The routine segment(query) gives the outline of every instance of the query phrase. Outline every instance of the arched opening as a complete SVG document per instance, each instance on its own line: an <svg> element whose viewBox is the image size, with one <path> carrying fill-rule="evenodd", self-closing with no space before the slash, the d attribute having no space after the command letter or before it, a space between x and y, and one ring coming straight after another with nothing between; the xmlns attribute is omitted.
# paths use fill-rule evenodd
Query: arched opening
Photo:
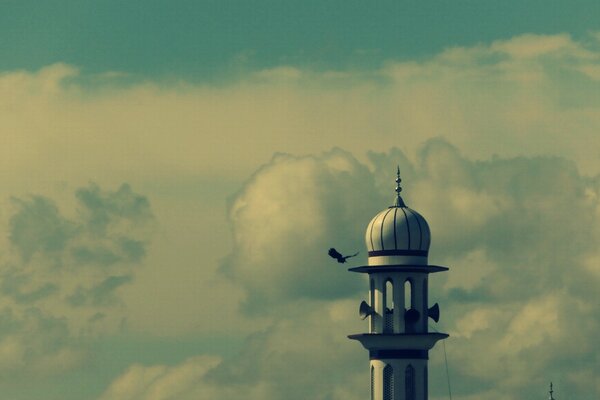
<svg viewBox="0 0 600 400"><path fill-rule="evenodd" d="M388 309L393 310L394 306L393 299L393 283L391 279L387 279L386 281L385 300L385 305Z"/></svg>
<svg viewBox="0 0 600 400"><path fill-rule="evenodd" d="M404 284L405 307L407 311L413 307L413 294L412 281L409 279L407 279Z"/></svg>
<svg viewBox="0 0 600 400"><path fill-rule="evenodd" d="M404 283L405 309L404 315L405 327L405 333L414 333L419 316L419 312L414 309L415 305L414 296L415 298L415 293L412 280L409 277Z"/></svg>
<svg viewBox="0 0 600 400"><path fill-rule="evenodd" d="M405 400L415 400L415 371L413 366L409 364L406 368L405 373Z"/></svg>
<svg viewBox="0 0 600 400"><path fill-rule="evenodd" d="M393 299L393 281L389 278L385 281L384 298L384 333L393 333L393 310L394 306Z"/></svg>
<svg viewBox="0 0 600 400"><path fill-rule="evenodd" d="M383 370L383 400L394 400L394 384L393 367L387 363Z"/></svg>

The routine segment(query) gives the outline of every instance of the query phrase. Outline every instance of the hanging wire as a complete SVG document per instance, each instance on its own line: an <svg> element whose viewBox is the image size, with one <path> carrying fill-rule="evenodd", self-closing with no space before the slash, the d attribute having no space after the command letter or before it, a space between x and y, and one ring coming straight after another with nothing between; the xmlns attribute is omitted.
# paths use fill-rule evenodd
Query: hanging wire
<svg viewBox="0 0 600 400"><path fill-rule="evenodd" d="M443 351L444 353L445 366L447 378L449 400L452 400L452 395L451 390L450 379L448 363L446 348L445 344L445 340L442 340ZM439 333L439 331L432 326L433 325L428 324L430 329L431 329L437 333Z"/></svg>
<svg viewBox="0 0 600 400"><path fill-rule="evenodd" d="M449 372L447 356L445 342L445 340L442 340L442 342L444 353L445 364L447 377L448 391L449 395L449 399L452 400L452 396L451 389Z"/></svg>

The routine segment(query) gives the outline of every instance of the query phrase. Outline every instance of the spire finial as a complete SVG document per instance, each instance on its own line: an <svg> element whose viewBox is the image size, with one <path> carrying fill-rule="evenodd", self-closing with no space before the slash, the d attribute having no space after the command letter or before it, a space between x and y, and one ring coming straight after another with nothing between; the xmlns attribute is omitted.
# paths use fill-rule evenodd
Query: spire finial
<svg viewBox="0 0 600 400"><path fill-rule="evenodd" d="M550 382L550 388L549 395L550 393L549 400L556 400L553 397L553 384L554 383Z"/></svg>
<svg viewBox="0 0 600 400"><path fill-rule="evenodd" d="M399 164L397 167L397 176L395 180L396 184L396 188L395 189L397 195L395 200L394 207L406 207L406 206L400 194L402 190L400 183L402 181L400 177L400 173Z"/></svg>

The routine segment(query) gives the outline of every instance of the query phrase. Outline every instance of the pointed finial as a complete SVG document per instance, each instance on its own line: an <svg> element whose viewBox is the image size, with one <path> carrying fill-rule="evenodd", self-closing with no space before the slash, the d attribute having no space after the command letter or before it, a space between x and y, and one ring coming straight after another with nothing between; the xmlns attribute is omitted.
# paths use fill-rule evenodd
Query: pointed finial
<svg viewBox="0 0 600 400"><path fill-rule="evenodd" d="M556 400L553 397L553 385L551 381L550 383L550 388L549 395L550 393L549 400Z"/></svg>
<svg viewBox="0 0 600 400"><path fill-rule="evenodd" d="M406 207L406 206L400 194L402 190L400 183L402 181L400 177L400 170L398 165L397 167L397 176L395 182L396 182L396 186L395 190L397 195L395 200L394 207Z"/></svg>

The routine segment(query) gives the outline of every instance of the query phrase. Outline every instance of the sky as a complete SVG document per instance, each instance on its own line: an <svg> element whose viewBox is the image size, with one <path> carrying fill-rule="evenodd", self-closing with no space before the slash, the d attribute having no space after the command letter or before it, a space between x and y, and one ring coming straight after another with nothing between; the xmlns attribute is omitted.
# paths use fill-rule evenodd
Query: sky
<svg viewBox="0 0 600 400"><path fill-rule="evenodd" d="M600 328L600 71L600 4L596 1L299 1L4 1L0 7L0 321L0 390L6 400L197 400L246 398L250 400L356 400L368 398L368 353L346 335L365 331L368 325L358 318L358 304L367 297L368 283L327 257L329 246L346 253L360 252L350 266L365 264L364 231L370 219L393 201L396 165L402 170L404 201L427 219L433 235L429 263L450 266L449 272L432 275L429 301L440 303L441 321L431 327L451 335L430 352L430 399L448 399L444 346L454 400L545 398L551 380L557 399L588 400L600 398L600 346L596 336Z"/></svg>

